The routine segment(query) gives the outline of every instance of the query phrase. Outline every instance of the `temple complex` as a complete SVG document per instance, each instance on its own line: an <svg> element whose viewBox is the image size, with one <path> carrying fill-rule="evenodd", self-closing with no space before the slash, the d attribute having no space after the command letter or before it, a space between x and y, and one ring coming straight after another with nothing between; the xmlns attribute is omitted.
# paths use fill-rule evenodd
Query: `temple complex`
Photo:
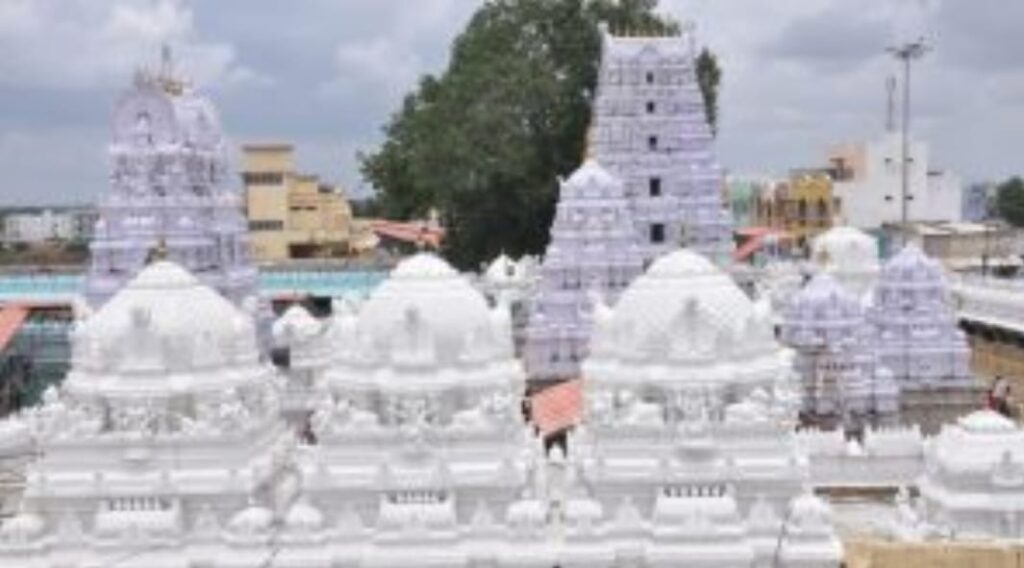
<svg viewBox="0 0 1024 568"><path fill-rule="evenodd" d="M590 158L561 185L560 196L551 230L551 239L540 267L537 287L531 302L523 353L530 380L545 381L578 377L580 363L588 354L593 297L598 296L613 304L620 293L642 270L642 257L637 246L622 182Z"/></svg>
<svg viewBox="0 0 1024 568"><path fill-rule="evenodd" d="M731 214L723 197L724 177L714 153L714 138L705 113L703 98L696 79L694 30L691 23L678 35L654 36L617 36L604 29L602 33L602 57L592 119L594 158L623 181L637 237L645 260L649 263L662 254L682 246L701 252L718 263L730 263L733 242Z"/></svg>
<svg viewBox="0 0 1024 568"><path fill-rule="evenodd" d="M175 74L167 51L160 72L139 71L132 86L119 98L113 114L113 140L109 148L111 166L110 191L101 201L93 239L85 293L93 308L103 304L141 269L153 251L184 266L198 278L238 304L256 293L257 270L248 261L246 227L237 190L228 187L227 145L213 104Z"/></svg>

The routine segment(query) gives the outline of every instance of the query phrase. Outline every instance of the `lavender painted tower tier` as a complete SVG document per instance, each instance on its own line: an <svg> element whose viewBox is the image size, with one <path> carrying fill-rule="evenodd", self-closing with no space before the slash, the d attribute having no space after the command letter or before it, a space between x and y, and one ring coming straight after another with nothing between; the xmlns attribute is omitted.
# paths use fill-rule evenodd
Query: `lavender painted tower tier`
<svg viewBox="0 0 1024 568"><path fill-rule="evenodd" d="M877 364L871 330L865 319L865 312L859 300L828 273L820 273L798 292L784 310L780 339L796 351L795 365L803 384L803 417L817 425L840 426L856 431L867 425L892 424L898 419L899 403L899 389L889 370Z"/></svg>
<svg viewBox="0 0 1024 568"><path fill-rule="evenodd" d="M209 100L193 91L187 83L174 77L167 58L160 73L139 72L132 86L118 101L113 118L113 140L109 149L111 164L111 192L99 203L99 218L91 248L91 263L86 284L86 298L91 305L98 308L138 272L154 251L160 249L165 257L181 265L238 305L256 293L256 269L248 260L245 224L237 192L224 186L228 175L225 143L215 109Z"/></svg>
<svg viewBox="0 0 1024 568"><path fill-rule="evenodd" d="M976 409L982 402L982 386L973 377L969 368L970 351L964 333L957 327L957 320L949 300L949 291L942 267L937 261L929 257L912 242L884 265L874 291L873 303L867 314L868 321L873 327L879 364L890 369L900 390L903 419L908 422L921 424L926 432L937 431L940 425Z"/></svg>
<svg viewBox="0 0 1024 568"><path fill-rule="evenodd" d="M682 246L698 251L720 264L729 261L733 245L732 235L733 223L722 196L723 174L714 154L714 139L708 123L695 72L694 30L691 24L681 35L658 37L616 37L603 30L603 52L596 98L593 111L594 155L604 166L623 180L636 232L646 261Z"/></svg>
<svg viewBox="0 0 1024 568"><path fill-rule="evenodd" d="M587 160L569 179L561 183L560 197L551 231L551 240L542 263L538 289L532 302L524 349L526 366L531 379L552 380L578 376L580 362L587 356L591 322L592 296L599 293L607 302L614 302L620 292L642 272L642 258L636 242L622 183L593 160Z"/></svg>

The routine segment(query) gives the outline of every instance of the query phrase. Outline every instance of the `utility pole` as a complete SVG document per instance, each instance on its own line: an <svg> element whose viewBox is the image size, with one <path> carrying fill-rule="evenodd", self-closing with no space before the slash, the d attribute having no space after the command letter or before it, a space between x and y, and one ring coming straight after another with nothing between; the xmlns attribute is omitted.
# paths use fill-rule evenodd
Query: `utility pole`
<svg viewBox="0 0 1024 568"><path fill-rule="evenodd" d="M924 56L931 48L921 39L901 45L888 48L887 51L903 63L904 69L902 123L901 206L901 236L904 246L908 241L908 233L909 169L909 137L910 115L911 77L911 62Z"/></svg>

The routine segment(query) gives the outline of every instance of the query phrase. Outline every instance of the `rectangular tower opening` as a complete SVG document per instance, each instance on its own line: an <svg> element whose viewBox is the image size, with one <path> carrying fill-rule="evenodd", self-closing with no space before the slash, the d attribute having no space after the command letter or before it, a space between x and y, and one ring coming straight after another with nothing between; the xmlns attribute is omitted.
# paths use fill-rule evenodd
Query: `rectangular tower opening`
<svg viewBox="0 0 1024 568"><path fill-rule="evenodd" d="M661 196L661 179L658 177L654 177L649 179L649 195L652 197L656 197Z"/></svg>
<svg viewBox="0 0 1024 568"><path fill-rule="evenodd" d="M665 228L664 224L659 223L655 223L650 226L650 241L655 244L664 243L665 239Z"/></svg>

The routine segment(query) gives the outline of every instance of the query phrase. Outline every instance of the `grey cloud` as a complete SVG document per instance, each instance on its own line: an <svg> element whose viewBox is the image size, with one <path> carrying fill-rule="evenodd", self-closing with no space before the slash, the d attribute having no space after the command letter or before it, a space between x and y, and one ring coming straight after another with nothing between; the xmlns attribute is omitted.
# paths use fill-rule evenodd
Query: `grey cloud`
<svg viewBox="0 0 1024 568"><path fill-rule="evenodd" d="M816 71L832 73L851 70L882 54L890 34L885 13L878 2L836 2L821 11L809 16L801 17L781 27L779 36L765 45L764 57L788 60L814 67Z"/></svg>

